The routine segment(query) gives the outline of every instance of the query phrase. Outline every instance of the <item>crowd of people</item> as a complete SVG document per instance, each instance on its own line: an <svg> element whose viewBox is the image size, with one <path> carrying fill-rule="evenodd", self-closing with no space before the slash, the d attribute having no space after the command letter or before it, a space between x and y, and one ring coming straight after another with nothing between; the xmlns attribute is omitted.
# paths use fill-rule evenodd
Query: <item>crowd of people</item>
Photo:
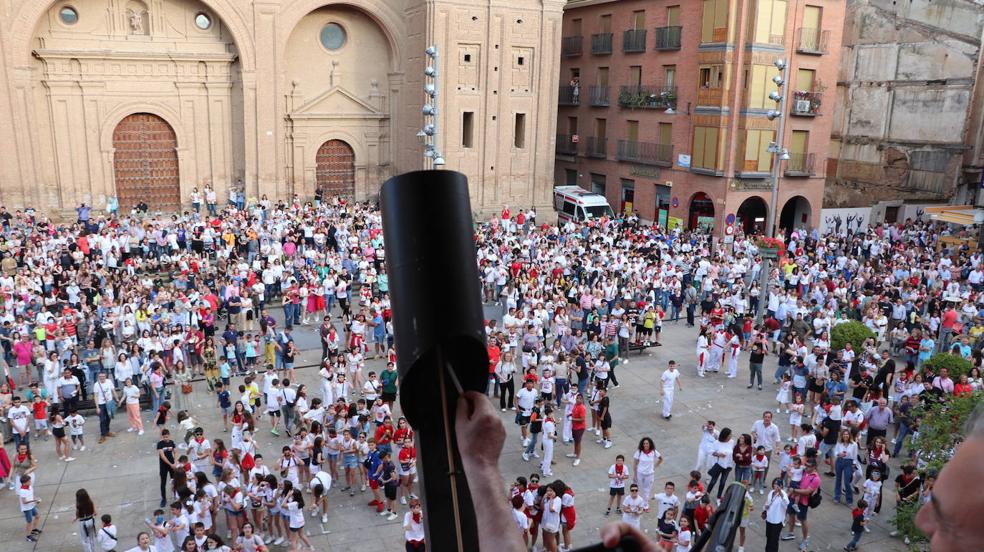
<svg viewBox="0 0 984 552"><path fill-rule="evenodd" d="M527 546L570 551L576 517L575 490L554 476L554 471L579 469L586 432L601 450L618 447L603 481L608 481L611 509L633 528L654 522L662 550L686 551L707 525L731 479L748 485L739 552L757 500L767 529L767 551L797 537L802 550L809 549L809 511L817 506L822 474L836 479L835 500L852 506L854 534L845 548L852 551L880 508L891 469L901 471L894 480L897 501L929 501L935 474L922 472L903 444L919 427L909 412L921 402L981 390L981 337L984 332L984 269L980 252L936 248L945 226L918 220L837 236L794 230L786 234L785 257L768 273L768 291L757 284L764 265L752 237L740 236L727 246L704 235L646 225L635 216L546 224L533 209L513 212L507 207L475 232L483 300L502 314L487 321L490 399L514 422L523 460L538 459L536 473L516 479L507 498ZM193 210L168 216L100 214L81 208L75 224L56 224L37 212L0 210L0 339L5 377L0 384L0 423L14 453L0 452L0 474L16 492L29 542L43 539L33 488L46 467L38 460L39 443L51 439L57 460L66 462L117 437L113 430L155 434L161 502L148 516L135 551L307 549L306 514L326 523L332 502L371 496L368 512L402 523L407 551L424 550L423 512L416 494L416 454L412 429L396 412L398 384L380 213L371 205L318 198L315 202L231 199L219 210L212 194L192 196ZM634 361L629 352L661 346L663 324L673 323L694 327L695 357L668 360L651 383L659 391L662 419L672 424L674 396L691 377L737 378L740 357L748 355L749 388L763 389L763 363L775 356L774 396L763 394L761 419L744 431L704 421L694 469L686 481L666 481L656 494L656 471L663 460L652 437L615 443L617 368ZM80 534L85 551L123 549L118 530L81 488L75 502ZM299 349L292 331L307 325L320 337L316 390L297 382ZM924 362L941 349L972 359L975 368L955 382ZM870 327L876 338L832 350L832 327L851 318ZM87 417L98 420L98 440L86 442ZM191 393L209 393L209 408L195 408ZM386 361L379 374L365 367L370 358ZM221 420L224 435L204 435Z"/></svg>

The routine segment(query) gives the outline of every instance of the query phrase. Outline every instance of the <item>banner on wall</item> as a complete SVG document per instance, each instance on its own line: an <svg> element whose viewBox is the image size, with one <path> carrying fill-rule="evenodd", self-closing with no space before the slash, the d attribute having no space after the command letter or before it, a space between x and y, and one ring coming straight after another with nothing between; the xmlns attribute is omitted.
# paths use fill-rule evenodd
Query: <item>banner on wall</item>
<svg viewBox="0 0 984 552"><path fill-rule="evenodd" d="M667 224L666 228L671 231L679 227L682 228L683 226L683 221L681 218L669 216L667 219Z"/></svg>

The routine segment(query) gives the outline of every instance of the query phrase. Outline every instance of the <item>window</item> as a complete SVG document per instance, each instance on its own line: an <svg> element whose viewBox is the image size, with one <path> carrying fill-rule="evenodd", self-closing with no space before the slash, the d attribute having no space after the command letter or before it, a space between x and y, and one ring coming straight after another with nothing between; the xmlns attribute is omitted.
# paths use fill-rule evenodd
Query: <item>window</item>
<svg viewBox="0 0 984 552"><path fill-rule="evenodd" d="M462 121L462 139L461 144L463 148L473 148L473 124L474 112L463 112Z"/></svg>
<svg viewBox="0 0 984 552"><path fill-rule="evenodd" d="M758 0L756 10L756 17L752 39L753 43L766 44L782 44L785 30L787 0Z"/></svg>
<svg viewBox="0 0 984 552"><path fill-rule="evenodd" d="M702 88L720 88L723 77L723 71L722 66L718 65L700 66L699 73L699 86Z"/></svg>
<svg viewBox="0 0 984 552"><path fill-rule="evenodd" d="M565 185L577 185L578 170L574 169L565 169Z"/></svg>
<svg viewBox="0 0 984 552"><path fill-rule="evenodd" d="M641 66L630 66L630 71L629 84L636 87L641 86L642 68Z"/></svg>
<svg viewBox="0 0 984 552"><path fill-rule="evenodd" d="M78 13L73 7L69 6L65 6L59 10L59 18L61 22L67 25L74 25L78 20Z"/></svg>
<svg viewBox="0 0 984 552"><path fill-rule="evenodd" d="M633 11L633 30L640 30L645 29L645 10L640 10L638 11Z"/></svg>
<svg viewBox="0 0 984 552"><path fill-rule="evenodd" d="M568 120L568 130L569 134L574 135L578 133L578 117L568 117L567 122Z"/></svg>
<svg viewBox="0 0 984 552"><path fill-rule="evenodd" d="M471 54L469 53L467 53L463 55L463 61L466 63L470 63L471 61Z"/></svg>
<svg viewBox="0 0 984 552"><path fill-rule="evenodd" d="M659 144L668 145L672 144L672 123L659 123L658 128Z"/></svg>
<svg viewBox="0 0 984 552"><path fill-rule="evenodd" d="M194 22L196 27L201 30L207 30L211 27L212 23L211 18L207 14L203 13L199 13L194 17Z"/></svg>
<svg viewBox="0 0 984 552"><path fill-rule="evenodd" d="M525 148L526 121L524 113L515 113L514 130L514 147L520 149Z"/></svg>
<svg viewBox="0 0 984 552"><path fill-rule="evenodd" d="M721 169L721 162L718 149L720 139L724 131L716 127L698 127L694 127L694 134L691 163L692 168L711 170L717 171Z"/></svg>
<svg viewBox="0 0 984 552"><path fill-rule="evenodd" d="M803 18L803 28L817 30L821 28L821 22L822 14L821 7L817 6L808 6L810 5L804 7Z"/></svg>
<svg viewBox="0 0 984 552"><path fill-rule="evenodd" d="M576 216L576 205L569 201L565 201L563 205L563 212L568 215L572 217Z"/></svg>
<svg viewBox="0 0 984 552"><path fill-rule="evenodd" d="M336 23L327 23L321 30L319 38L322 45L326 50L333 51L340 49L345 44L346 38L346 33L342 26Z"/></svg>
<svg viewBox="0 0 984 552"><path fill-rule="evenodd" d="M605 195L606 187L606 175L602 174L595 173L591 173L591 191L598 194Z"/></svg>
<svg viewBox="0 0 984 552"><path fill-rule="evenodd" d="M521 66L524 65L524 61L525 61L523 56L518 56L517 59L517 65Z"/></svg>
<svg viewBox="0 0 984 552"><path fill-rule="evenodd" d="M667 17L667 21L666 26L680 26L680 6L670 6L666 8Z"/></svg>
<svg viewBox="0 0 984 552"><path fill-rule="evenodd" d="M600 15L600 25L601 33L611 33L611 14Z"/></svg>
<svg viewBox="0 0 984 552"><path fill-rule="evenodd" d="M789 150L790 154L803 154L807 152L808 138L809 132L805 130L794 130L791 135Z"/></svg>
<svg viewBox="0 0 984 552"><path fill-rule="evenodd" d="M815 71L811 69L798 69L796 79L796 91L813 91L815 82Z"/></svg>
<svg viewBox="0 0 984 552"><path fill-rule="evenodd" d="M748 87L749 88L748 99L748 108L759 109L774 109L776 106L775 102L768 97L771 92L777 89L771 78L780 74L778 70L772 65L753 65L751 68Z"/></svg>
<svg viewBox="0 0 984 552"><path fill-rule="evenodd" d="M728 6L729 0L703 0L703 5L701 29L701 43L718 42L723 42L727 41L728 20Z"/></svg>
<svg viewBox="0 0 984 552"><path fill-rule="evenodd" d="M769 142L773 140L774 134L773 130L747 130L745 140L745 153L743 171L752 172L767 172L771 171L772 154L768 153L768 148Z"/></svg>
<svg viewBox="0 0 984 552"><path fill-rule="evenodd" d="M609 82L609 67L599 67L597 75L597 86L608 86Z"/></svg>
<svg viewBox="0 0 984 552"><path fill-rule="evenodd" d="M582 36L582 19L579 18L571 20L570 30L571 28L571 36Z"/></svg>
<svg viewBox="0 0 984 552"><path fill-rule="evenodd" d="M675 79L676 65L667 65L663 67L663 74L664 72L663 83L665 87L671 87L675 85Z"/></svg>
<svg viewBox="0 0 984 552"><path fill-rule="evenodd" d="M627 121L626 132L626 139L629 141L635 142L639 140L639 121L631 120Z"/></svg>
<svg viewBox="0 0 984 552"><path fill-rule="evenodd" d="M595 136L600 140L605 138L607 134L607 123L606 119L599 118L595 120Z"/></svg>

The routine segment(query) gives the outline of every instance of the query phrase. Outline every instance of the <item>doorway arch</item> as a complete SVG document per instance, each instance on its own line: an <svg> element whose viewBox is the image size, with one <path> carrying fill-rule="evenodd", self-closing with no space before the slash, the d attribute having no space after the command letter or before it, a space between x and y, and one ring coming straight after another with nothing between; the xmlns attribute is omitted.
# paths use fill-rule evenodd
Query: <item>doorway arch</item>
<svg viewBox="0 0 984 552"><path fill-rule="evenodd" d="M316 187L321 193L324 200L332 197L344 197L351 200L355 198L355 158L353 148L343 140L333 139L323 143L318 150L316 157Z"/></svg>
<svg viewBox="0 0 984 552"><path fill-rule="evenodd" d="M114 164L114 182L120 210L125 213L142 200L154 211L175 211L180 209L181 199L176 135L172 127L161 117L148 113L134 113L123 118L116 126L113 132Z"/></svg>
<svg viewBox="0 0 984 552"><path fill-rule="evenodd" d="M808 229L810 225L810 220L811 206L809 202L805 197L797 195L789 199L785 204L781 212L779 223L779 227L783 233L788 237L795 229Z"/></svg>
<svg viewBox="0 0 984 552"><path fill-rule="evenodd" d="M713 200L705 192L698 192L691 197L688 218L688 228L692 230L702 228L709 232L713 230L714 224L713 219L715 215L715 210Z"/></svg>
<svg viewBox="0 0 984 552"><path fill-rule="evenodd" d="M759 196L751 196L743 201L740 205L736 213L738 224L745 234L763 234L765 230L768 208L764 200Z"/></svg>

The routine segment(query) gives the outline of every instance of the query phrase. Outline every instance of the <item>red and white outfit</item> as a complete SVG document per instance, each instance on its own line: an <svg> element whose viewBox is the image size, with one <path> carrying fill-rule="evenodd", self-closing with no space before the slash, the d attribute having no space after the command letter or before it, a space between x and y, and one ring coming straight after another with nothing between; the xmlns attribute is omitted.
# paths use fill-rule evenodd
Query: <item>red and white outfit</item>
<svg viewBox="0 0 984 552"><path fill-rule="evenodd" d="M722 364L725 350L728 340L728 336L725 331L719 329L714 332L711 345L709 362L707 367L707 371L714 372L719 372Z"/></svg>
<svg viewBox="0 0 984 552"><path fill-rule="evenodd" d="M737 334L729 338L728 347L730 354L728 362L726 374L728 378L735 378L737 374L738 359L741 349L741 341Z"/></svg>
<svg viewBox="0 0 984 552"><path fill-rule="evenodd" d="M709 342L705 335L699 335L697 339L697 346L696 350L697 362L697 372L699 377L704 377L709 359Z"/></svg>

